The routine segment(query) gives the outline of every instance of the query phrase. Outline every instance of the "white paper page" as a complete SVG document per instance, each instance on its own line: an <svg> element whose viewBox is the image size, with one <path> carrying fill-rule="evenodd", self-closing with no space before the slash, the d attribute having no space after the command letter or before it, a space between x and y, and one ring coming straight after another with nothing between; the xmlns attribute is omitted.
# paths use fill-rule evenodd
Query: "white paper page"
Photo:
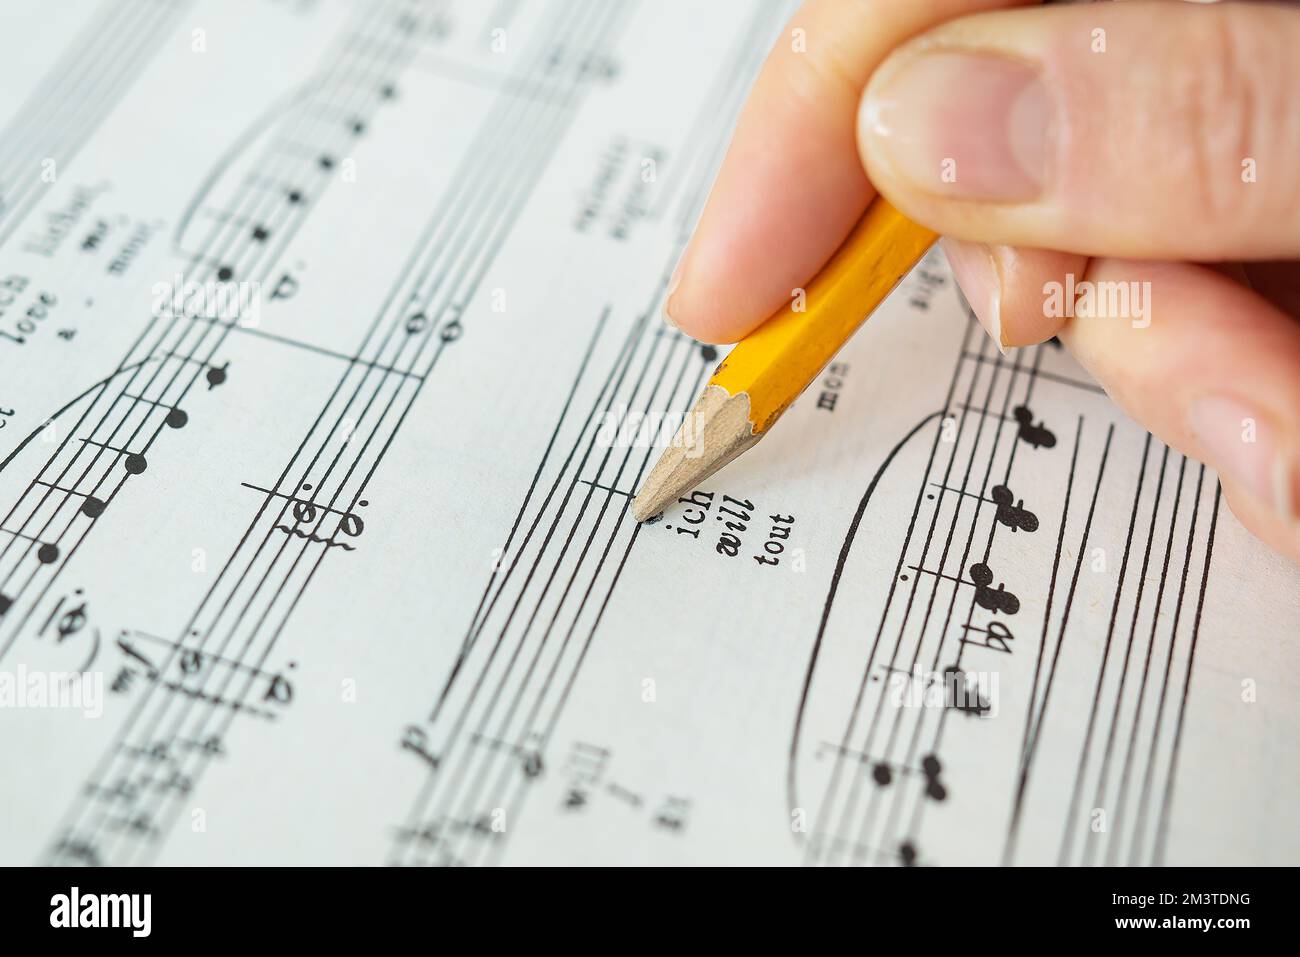
<svg viewBox="0 0 1300 957"><path fill-rule="evenodd" d="M927 258L764 442L654 524L635 525L628 499L659 453L649 432L689 406L720 355L659 322L665 283L695 220L749 83L792 9L779 3L248 0L7 2L0 13L0 752L0 858L4 863L195 864L632 864L1295 863L1300 851L1292 810L1300 789L1298 570L1244 533L1220 497L1216 477L1129 422L1056 344L999 354L968 318L941 256ZM200 283L198 300L171 301L187 282Z"/></svg>

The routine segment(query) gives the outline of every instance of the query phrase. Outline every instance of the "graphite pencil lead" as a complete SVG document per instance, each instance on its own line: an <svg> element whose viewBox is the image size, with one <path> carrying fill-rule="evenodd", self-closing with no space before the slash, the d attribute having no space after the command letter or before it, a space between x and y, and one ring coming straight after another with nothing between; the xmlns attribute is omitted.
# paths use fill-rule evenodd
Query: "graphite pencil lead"
<svg viewBox="0 0 1300 957"><path fill-rule="evenodd" d="M718 385L708 385L684 419L672 442L659 459L633 502L633 512L637 521L643 522L657 515L680 497L694 490L698 485L739 455L757 443L763 433L755 434L750 418L750 397L745 391L734 396Z"/></svg>

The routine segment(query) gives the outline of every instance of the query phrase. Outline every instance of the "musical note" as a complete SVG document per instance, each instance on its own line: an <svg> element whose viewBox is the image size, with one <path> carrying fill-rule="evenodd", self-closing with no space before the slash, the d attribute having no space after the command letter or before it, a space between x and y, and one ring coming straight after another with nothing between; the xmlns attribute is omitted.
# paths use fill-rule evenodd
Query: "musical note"
<svg viewBox="0 0 1300 957"><path fill-rule="evenodd" d="M190 648L186 648L182 650L179 662L180 668L183 674L188 675L196 673L201 669L203 662L203 656L198 650Z"/></svg>
<svg viewBox="0 0 1300 957"><path fill-rule="evenodd" d="M352 512L344 512L304 499L292 498L290 509L295 521L295 527L282 523L274 526L278 530L312 542L351 551L356 548L346 543L335 541L333 535L327 537L296 527L298 525L315 523L320 512L339 515L339 521L334 534L342 533L349 537L359 537L365 529L365 523L359 514ZM313 485L305 482L301 487L304 491L312 491ZM356 504L360 507L368 506L369 502L363 499Z"/></svg>
<svg viewBox="0 0 1300 957"><path fill-rule="evenodd" d="M453 342L458 340L463 332L463 328L458 319L452 319L446 323L439 331L439 337L445 343Z"/></svg>
<svg viewBox="0 0 1300 957"><path fill-rule="evenodd" d="M1023 499L1015 499L1014 494L1008 486L998 485L992 489L991 497L997 504L996 519L999 523L1008 527L1014 532L1021 529L1030 532L1036 531L1040 524L1036 515L1023 507Z"/></svg>
<svg viewBox="0 0 1300 957"><path fill-rule="evenodd" d="M272 675L266 691L263 697L263 701L272 701L286 705L291 703L293 699L293 685L283 673L277 673ZM287 668L291 670L296 667L296 662L290 661Z"/></svg>
<svg viewBox="0 0 1300 957"><path fill-rule="evenodd" d="M987 698L982 695L977 675L964 672L957 664L950 664L943 669L945 690L945 707L949 708L969 716L981 717L991 713L992 707Z"/></svg>
<svg viewBox="0 0 1300 957"><path fill-rule="evenodd" d="M970 567L970 577L976 588L976 602L982 607L995 613L1000 611L1009 615L1016 614L1020 607L1018 598L1012 593L1004 590L1004 584L999 582L996 589L990 588L994 575L989 566L983 563L976 563Z"/></svg>
<svg viewBox="0 0 1300 957"><path fill-rule="evenodd" d="M938 758L932 754L927 754L922 761L922 771L926 780L925 792L928 797L936 801L946 800L947 790L940 780L942 765Z"/></svg>
<svg viewBox="0 0 1300 957"><path fill-rule="evenodd" d="M967 632L976 632L985 636L985 640L981 641L963 636L961 640L962 644L967 644L988 649L999 653L1011 653L1009 642L1015 638L1010 630L1000 622L995 620L989 622L987 629L978 628L972 625L963 626Z"/></svg>
<svg viewBox="0 0 1300 957"><path fill-rule="evenodd" d="M917 859L917 851L912 843L910 841L901 843L899 849L899 856L904 866L914 866Z"/></svg>
<svg viewBox="0 0 1300 957"><path fill-rule="evenodd" d="M1033 413L1028 405L1018 405L1013 411L1014 416L1019 425L1018 430L1018 438L1036 448L1042 447L1049 448L1054 447L1056 443L1056 435L1045 427L1041 420L1035 424L1033 420Z"/></svg>
<svg viewBox="0 0 1300 957"><path fill-rule="evenodd" d="M523 771L527 777L534 778L540 775L544 767L541 753L534 750L525 753L522 763Z"/></svg>
<svg viewBox="0 0 1300 957"><path fill-rule="evenodd" d="M229 363L228 361L219 366L212 366L207 369L205 376L208 386L209 391L221 385L227 381Z"/></svg>
<svg viewBox="0 0 1300 957"><path fill-rule="evenodd" d="M70 600L74 601L84 595L84 590L78 587L70 596L66 595L60 598L39 630L38 635L44 636L53 624L60 643L83 629L88 622L87 605L84 600L77 604L64 609Z"/></svg>
<svg viewBox="0 0 1300 957"><path fill-rule="evenodd" d="M87 622L86 603L83 601L78 605L64 613L60 618L57 627L60 642L81 630Z"/></svg>

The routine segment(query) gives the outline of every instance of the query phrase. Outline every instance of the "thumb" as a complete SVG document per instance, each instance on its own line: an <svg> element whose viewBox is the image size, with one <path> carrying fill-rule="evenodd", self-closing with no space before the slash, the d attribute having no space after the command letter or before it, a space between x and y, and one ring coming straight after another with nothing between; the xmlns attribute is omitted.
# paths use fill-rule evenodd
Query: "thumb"
<svg viewBox="0 0 1300 957"><path fill-rule="evenodd" d="M1300 58L1300 8L1250 4L1122 3L986 12L941 24L895 50L870 79L859 113L859 148L873 185L911 217L946 235L1014 246L1064 249L1093 255L1200 260L1286 258L1300 254L1300 169L1293 160L1300 145Z"/></svg>

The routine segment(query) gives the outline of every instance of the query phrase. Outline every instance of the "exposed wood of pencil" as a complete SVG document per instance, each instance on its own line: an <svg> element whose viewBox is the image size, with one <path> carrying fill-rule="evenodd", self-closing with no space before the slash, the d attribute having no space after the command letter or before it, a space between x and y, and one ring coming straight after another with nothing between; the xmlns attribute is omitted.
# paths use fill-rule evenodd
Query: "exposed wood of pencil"
<svg viewBox="0 0 1300 957"><path fill-rule="evenodd" d="M632 509L638 522L654 517L765 436L768 430L935 241L937 235L907 219L879 196L825 267L806 288L801 306L798 296L737 345L722 362L635 498Z"/></svg>

